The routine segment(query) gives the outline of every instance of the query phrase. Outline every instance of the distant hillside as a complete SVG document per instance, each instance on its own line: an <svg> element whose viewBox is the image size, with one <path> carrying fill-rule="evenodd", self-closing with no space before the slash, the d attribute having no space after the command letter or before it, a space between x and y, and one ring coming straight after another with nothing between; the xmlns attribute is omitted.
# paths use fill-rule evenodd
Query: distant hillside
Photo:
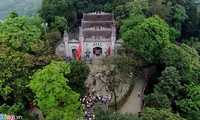
<svg viewBox="0 0 200 120"><path fill-rule="evenodd" d="M40 6L41 6L42 0L0 0L0 19L5 19L5 18L8 14L9 12L14 10L20 15L26 15L31 17L37 15L37 12Z"/></svg>

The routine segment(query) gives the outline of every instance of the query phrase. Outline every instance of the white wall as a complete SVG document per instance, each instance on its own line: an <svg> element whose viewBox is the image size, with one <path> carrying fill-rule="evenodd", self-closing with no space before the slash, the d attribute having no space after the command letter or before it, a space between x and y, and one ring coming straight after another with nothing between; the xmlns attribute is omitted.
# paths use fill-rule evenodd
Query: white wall
<svg viewBox="0 0 200 120"><path fill-rule="evenodd" d="M84 42L83 46L84 48L84 52L83 50L84 54L86 50L89 50L91 52L91 56L93 56L93 48L98 47L102 48L102 55L105 56L107 55L105 53L108 49L110 45L111 47L111 42Z"/></svg>

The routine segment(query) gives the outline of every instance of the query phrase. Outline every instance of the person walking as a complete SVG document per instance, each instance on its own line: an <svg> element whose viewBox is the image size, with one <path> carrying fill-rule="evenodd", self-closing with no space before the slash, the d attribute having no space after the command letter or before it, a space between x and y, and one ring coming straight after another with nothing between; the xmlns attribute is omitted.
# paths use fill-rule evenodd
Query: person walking
<svg viewBox="0 0 200 120"><path fill-rule="evenodd" d="M139 98L141 95L141 93L139 89L138 96Z"/></svg>

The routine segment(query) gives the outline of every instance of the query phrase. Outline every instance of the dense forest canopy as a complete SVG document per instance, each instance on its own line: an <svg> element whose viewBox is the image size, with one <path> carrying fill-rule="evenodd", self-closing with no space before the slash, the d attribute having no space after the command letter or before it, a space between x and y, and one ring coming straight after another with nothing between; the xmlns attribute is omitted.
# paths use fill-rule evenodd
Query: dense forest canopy
<svg viewBox="0 0 200 120"><path fill-rule="evenodd" d="M0 0L0 19L5 19L8 13L15 10L19 15L23 15L27 16L32 17L36 16L38 13L37 13L40 6L41 6L42 0Z"/></svg>
<svg viewBox="0 0 200 120"><path fill-rule="evenodd" d="M83 115L82 109L78 100L80 95L84 95L86 90L84 83L90 71L89 67L82 61L64 62L65 58L54 53L56 46L60 41L65 30L71 31L79 25L83 13L98 11L112 12L115 16L116 24L118 35L122 38L125 52L122 60L116 57L115 64L118 59L121 66L129 63L121 64L124 60L134 61L130 63L140 64L126 73L144 72L142 70L152 66L156 66L155 74L151 75L148 81L148 88L145 92L144 100L147 106L141 113L141 117L144 119L158 120L162 119L179 120L200 120L200 105L199 103L200 93L200 11L199 0L0 0L0 19L5 19L0 25L0 113L24 115L24 119L31 119L35 120L38 118L30 118L27 113L28 105L33 103L39 107L45 115L45 119L52 120L56 118L57 113L61 120L64 114L63 120L70 119L74 120ZM125 120L135 120L135 116L129 115L113 114L113 111L104 111L100 109L96 111L96 116L99 116L98 120L104 120L105 116L110 120L114 120L118 118ZM49 23L46 27L40 25L45 22ZM109 79L113 80L114 72ZM126 59L131 56L131 60ZM123 72L121 68L118 72Z"/></svg>

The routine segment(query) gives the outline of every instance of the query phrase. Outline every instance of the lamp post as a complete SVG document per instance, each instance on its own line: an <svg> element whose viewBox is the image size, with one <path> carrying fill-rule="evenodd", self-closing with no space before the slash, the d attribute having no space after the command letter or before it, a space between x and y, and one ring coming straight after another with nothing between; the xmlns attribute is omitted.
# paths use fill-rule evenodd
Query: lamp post
<svg viewBox="0 0 200 120"><path fill-rule="evenodd" d="M46 37L46 28L48 25L48 23L42 23L41 26L44 27L45 35Z"/></svg>

